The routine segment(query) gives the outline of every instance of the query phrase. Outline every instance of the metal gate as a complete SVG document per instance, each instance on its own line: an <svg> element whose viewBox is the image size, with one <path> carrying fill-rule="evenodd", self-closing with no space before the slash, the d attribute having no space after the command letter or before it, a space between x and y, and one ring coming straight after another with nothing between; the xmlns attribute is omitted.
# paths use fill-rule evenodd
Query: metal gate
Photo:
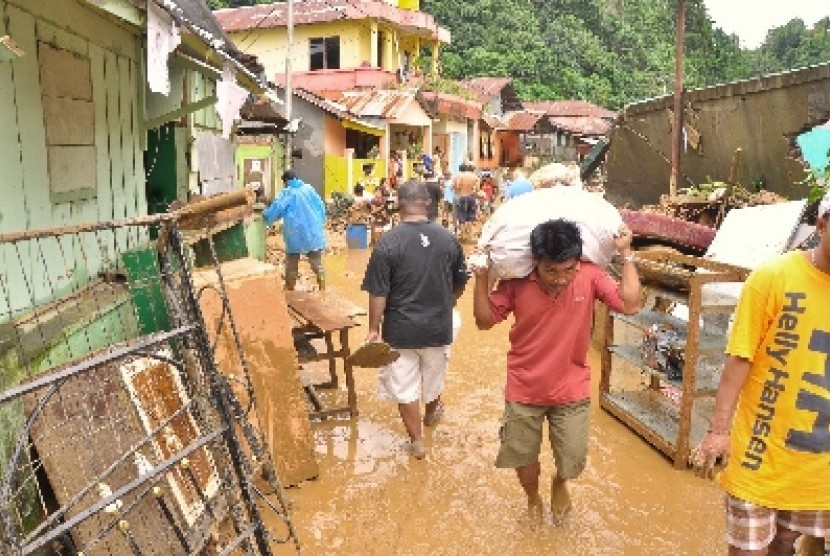
<svg viewBox="0 0 830 556"><path fill-rule="evenodd" d="M0 235L0 552L12 554L270 554L276 544L299 546L277 477L259 433L252 428L224 373L217 370L191 278L189 256L174 216L167 214L118 222ZM233 376L250 390L244 356L239 348L242 372ZM227 325L233 327L232 315L227 312Z"/></svg>

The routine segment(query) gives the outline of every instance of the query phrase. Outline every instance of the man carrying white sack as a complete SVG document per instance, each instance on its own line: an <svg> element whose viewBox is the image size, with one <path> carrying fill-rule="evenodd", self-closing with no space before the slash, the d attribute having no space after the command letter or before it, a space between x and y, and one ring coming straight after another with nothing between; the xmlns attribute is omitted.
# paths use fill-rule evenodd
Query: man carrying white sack
<svg viewBox="0 0 830 556"><path fill-rule="evenodd" d="M632 315L641 309L640 284L631 249L632 234L625 224L621 225L614 240L622 265L622 278L619 284L598 265L583 260L583 242L579 227L571 221L556 219L537 225L530 234L530 249L534 268L528 276L500 281L498 287L491 293L489 285L489 265L473 266L476 281L474 291L474 315L479 329L489 329L513 313L515 320L510 332L511 347L507 355L507 378L505 392L505 409L500 433L501 445L496 461L496 467L516 469L518 479L527 497L528 514L531 519L541 521L544 507L539 492L540 461L539 456L545 418L549 424L549 436L556 466L551 483L551 510L555 520L563 519L572 509L566 482L578 477L585 468L589 430L591 373L587 360L595 299L603 302L612 310Z"/></svg>

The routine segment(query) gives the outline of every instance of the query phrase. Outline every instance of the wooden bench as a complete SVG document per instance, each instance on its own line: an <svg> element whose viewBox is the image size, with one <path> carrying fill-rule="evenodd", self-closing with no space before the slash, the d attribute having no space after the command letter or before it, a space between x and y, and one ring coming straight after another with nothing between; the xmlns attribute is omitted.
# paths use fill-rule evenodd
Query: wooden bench
<svg viewBox="0 0 830 556"><path fill-rule="evenodd" d="M349 329L359 325L351 317L366 312L345 300L328 292L311 292L287 291L286 297L289 313L295 321L294 331L307 339L321 338L325 343L325 351L306 357L300 357L300 364L315 361L328 361L329 380L323 383L305 384L304 388L313 407L309 417L321 418L348 413L351 418L358 415L353 369L348 359L351 354L348 335ZM338 360L341 360L347 389L347 406L324 408L316 389L336 389L339 385L337 372ZM334 334L338 335L339 349L335 349Z"/></svg>

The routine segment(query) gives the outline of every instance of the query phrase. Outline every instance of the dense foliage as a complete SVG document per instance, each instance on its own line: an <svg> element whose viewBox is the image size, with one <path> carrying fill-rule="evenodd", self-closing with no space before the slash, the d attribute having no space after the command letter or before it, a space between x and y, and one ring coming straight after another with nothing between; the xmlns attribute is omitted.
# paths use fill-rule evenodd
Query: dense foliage
<svg viewBox="0 0 830 556"><path fill-rule="evenodd" d="M616 109L633 100L665 93L673 89L676 27L676 2L671 0L427 0L422 0L420 9L434 15L439 22L453 32L453 42L442 53L443 73L448 78L464 78L481 75L508 75L514 77L517 90L523 99L550 99L579 98ZM764 44L757 50L741 50L738 38L714 27L702 0L686 0L685 85L690 88L730 81L830 60L830 17L820 21L811 31L799 18L770 31Z"/></svg>
<svg viewBox="0 0 830 556"><path fill-rule="evenodd" d="M521 99L582 99L615 109L628 102L669 92L673 89L674 76L676 0L421 0L421 10L433 14L438 22L452 31L452 44L442 50L442 71L445 78L460 79L478 76L512 76ZM692 88L830 61L830 18L822 19L810 30L799 18L769 31L765 43L757 50L745 50L740 47L738 38L714 27L702 0L686 0L686 36L685 85ZM208 0L214 6L270 3L265 0Z"/></svg>

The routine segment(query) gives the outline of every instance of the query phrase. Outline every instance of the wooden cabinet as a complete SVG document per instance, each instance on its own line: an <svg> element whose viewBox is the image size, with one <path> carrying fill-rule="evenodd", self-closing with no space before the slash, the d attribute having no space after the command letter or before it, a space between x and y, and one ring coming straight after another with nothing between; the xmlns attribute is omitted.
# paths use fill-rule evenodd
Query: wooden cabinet
<svg viewBox="0 0 830 556"><path fill-rule="evenodd" d="M632 316L606 311L604 318L604 342L601 361L600 400L601 407L624 423L672 460L676 468L685 468L691 447L698 443L708 427L708 419L720 378L726 342L726 324L734 308L734 296L704 295L704 284L742 282L748 274L748 270L700 258L682 255L674 252L638 252L636 261L647 297L647 308ZM682 375L678 377L669 375L646 359L641 348L643 336L655 326L665 327L676 335L676 344L682 352ZM688 308L688 320L674 316L669 308L682 304Z"/></svg>

